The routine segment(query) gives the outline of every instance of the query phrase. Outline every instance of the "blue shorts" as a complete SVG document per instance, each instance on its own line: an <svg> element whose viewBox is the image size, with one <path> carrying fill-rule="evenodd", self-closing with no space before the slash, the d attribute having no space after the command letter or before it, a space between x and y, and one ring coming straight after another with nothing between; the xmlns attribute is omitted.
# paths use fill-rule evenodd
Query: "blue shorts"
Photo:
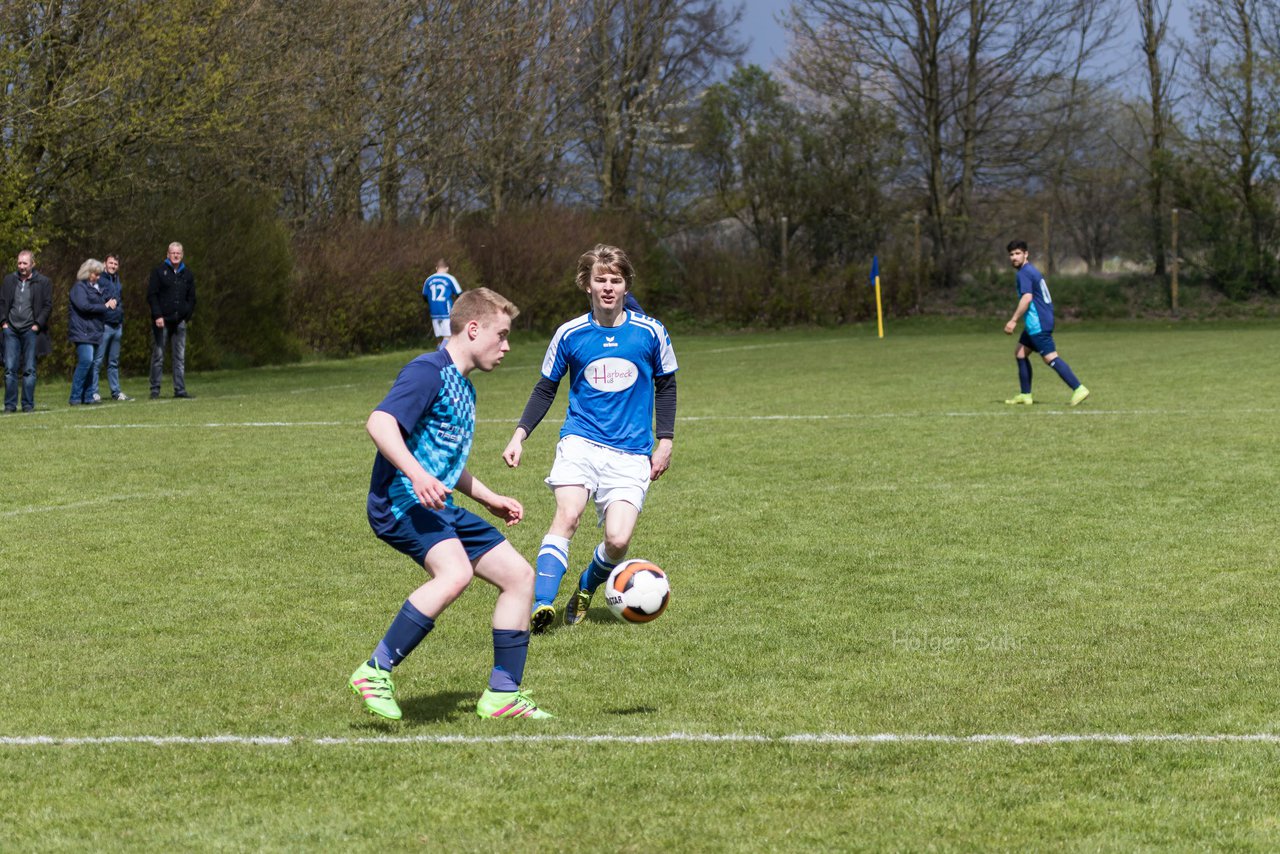
<svg viewBox="0 0 1280 854"><path fill-rule="evenodd" d="M505 537L492 525L474 513L454 506L447 506L441 510L432 510L419 504L410 509L405 515L385 526L380 526L371 519L370 526L380 539L414 560L417 565L423 566L425 557L432 547L445 540L457 539L461 542L469 559L474 562L488 551L505 541Z"/></svg>
<svg viewBox="0 0 1280 854"><path fill-rule="evenodd" d="M1057 350L1051 333L1045 332L1030 334L1024 330L1019 339L1019 343L1027 348L1044 356Z"/></svg>

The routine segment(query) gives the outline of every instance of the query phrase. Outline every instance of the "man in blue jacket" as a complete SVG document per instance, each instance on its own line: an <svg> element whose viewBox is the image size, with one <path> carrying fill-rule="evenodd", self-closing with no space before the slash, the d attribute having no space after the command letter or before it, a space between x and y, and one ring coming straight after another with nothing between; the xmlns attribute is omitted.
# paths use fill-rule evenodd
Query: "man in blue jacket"
<svg viewBox="0 0 1280 854"><path fill-rule="evenodd" d="M196 302L194 278L188 267L183 263L184 251L182 243L174 242L169 245L166 259L151 272L147 296L152 318L153 345L150 378L150 398L159 398L166 344L171 347L171 363L175 398L192 398L185 388L185 349L188 324L193 314Z"/></svg>
<svg viewBox="0 0 1280 854"><path fill-rule="evenodd" d="M107 311L103 318L104 324L102 338L95 352L91 378L91 395L95 402L101 400L99 389L100 370L105 360L107 367L107 376L112 399L119 401L129 401L134 400L122 391L119 379L119 356L122 338L123 326L122 285L118 274L119 264L118 255L108 254L104 262L104 270L100 275L98 283L105 300L115 299L116 307Z"/></svg>

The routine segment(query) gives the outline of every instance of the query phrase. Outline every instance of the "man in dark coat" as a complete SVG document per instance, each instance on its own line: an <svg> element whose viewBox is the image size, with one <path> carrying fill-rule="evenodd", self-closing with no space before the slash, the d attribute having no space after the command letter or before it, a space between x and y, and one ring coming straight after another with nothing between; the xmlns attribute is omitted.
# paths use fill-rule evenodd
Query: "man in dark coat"
<svg viewBox="0 0 1280 854"><path fill-rule="evenodd" d="M183 263L184 251L180 243L174 242L169 245L166 259L151 272L147 296L153 320L153 343L150 379L150 398L157 399L160 393L164 356L167 343L171 348L171 365L175 398L192 398L185 388L185 348L188 323L193 315L196 302L194 278L188 267Z"/></svg>
<svg viewBox="0 0 1280 854"><path fill-rule="evenodd" d="M22 408L25 413L34 410L34 391L36 383L36 357L52 351L47 331L52 305L52 285L48 278L34 269L34 255L29 249L18 253L16 271L8 274L0 285L0 333L2 337L5 374L4 409L6 413L16 412L18 402L19 377L22 382Z"/></svg>

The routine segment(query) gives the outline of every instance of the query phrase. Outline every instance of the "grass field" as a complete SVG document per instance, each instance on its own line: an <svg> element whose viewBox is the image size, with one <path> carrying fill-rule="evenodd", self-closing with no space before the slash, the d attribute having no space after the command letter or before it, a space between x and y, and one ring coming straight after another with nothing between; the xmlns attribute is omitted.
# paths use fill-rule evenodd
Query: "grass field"
<svg viewBox="0 0 1280 854"><path fill-rule="evenodd" d="M478 721L472 711L489 669L490 588L469 590L397 674L405 720L391 725L365 715L344 683L422 573L370 534L363 511L373 449L361 425L410 353L188 378L197 399L66 408L67 385L40 384L37 414L2 417L0 644L9 686L0 699L0 850L563 850L567 851L1276 849L1280 844L1280 638L1277 326L1064 328L1057 335L1062 352L1095 395L1075 411L1053 372L1036 367L1037 406L1015 410L1000 403L1017 389L1011 342L994 322L986 334L947 324L919 324L879 342L868 329L677 337L680 407L673 470L653 488L632 550L669 570L675 593L666 616L646 628L616 624L598 600L585 625L534 639L526 682L555 721ZM521 340L497 373L477 376L480 424L470 469L495 488L523 499L528 519L509 536L531 558L553 510L544 485L564 398L526 446L525 466L508 471L499 456L536 376L545 340ZM571 558L579 566L597 540L584 523ZM145 398L145 380L131 379L125 390Z"/></svg>

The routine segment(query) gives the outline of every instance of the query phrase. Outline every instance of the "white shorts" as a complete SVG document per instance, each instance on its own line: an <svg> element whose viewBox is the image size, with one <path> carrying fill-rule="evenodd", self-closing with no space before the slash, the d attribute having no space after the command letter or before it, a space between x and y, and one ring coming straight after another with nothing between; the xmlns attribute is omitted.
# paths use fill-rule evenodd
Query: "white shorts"
<svg viewBox="0 0 1280 854"><path fill-rule="evenodd" d="M562 438L557 445L555 462L545 482L554 490L558 486L582 485L594 495L598 524L602 524L608 506L615 501L626 501L641 511L650 482L651 463L648 455L628 453L592 442L581 437L572 435Z"/></svg>
<svg viewBox="0 0 1280 854"><path fill-rule="evenodd" d="M450 326L451 322L450 318L437 318L433 317L432 321L435 337L444 338L450 337L451 333Z"/></svg>

